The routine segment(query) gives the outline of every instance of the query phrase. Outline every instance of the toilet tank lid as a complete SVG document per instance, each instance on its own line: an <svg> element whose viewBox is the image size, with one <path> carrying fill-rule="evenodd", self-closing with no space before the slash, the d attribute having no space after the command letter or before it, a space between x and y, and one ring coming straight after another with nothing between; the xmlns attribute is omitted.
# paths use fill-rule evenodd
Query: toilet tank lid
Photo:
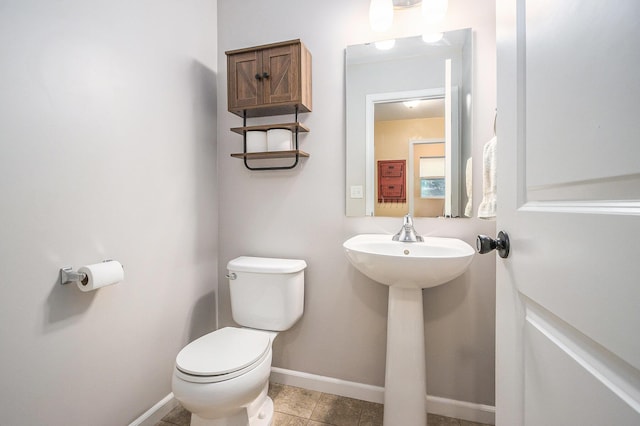
<svg viewBox="0 0 640 426"><path fill-rule="evenodd" d="M307 265L305 260L293 259L270 258L242 256L228 262L227 267L228 271L241 272L268 273L278 274L276 273L294 273L299 272L305 269Z"/></svg>

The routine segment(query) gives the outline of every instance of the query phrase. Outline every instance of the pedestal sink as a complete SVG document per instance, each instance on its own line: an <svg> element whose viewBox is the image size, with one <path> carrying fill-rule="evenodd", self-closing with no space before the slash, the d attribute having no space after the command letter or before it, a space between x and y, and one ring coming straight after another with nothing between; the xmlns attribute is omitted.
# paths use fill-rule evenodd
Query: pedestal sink
<svg viewBox="0 0 640 426"><path fill-rule="evenodd" d="M384 407L384 426L426 426L426 384L424 327L422 289L441 285L459 276L467 269L473 258L475 251L469 244L455 238L425 237L423 242L404 242L392 241L392 236L383 234L363 234L351 238L343 244L347 257L354 267L374 281L389 286L387 338Z"/></svg>

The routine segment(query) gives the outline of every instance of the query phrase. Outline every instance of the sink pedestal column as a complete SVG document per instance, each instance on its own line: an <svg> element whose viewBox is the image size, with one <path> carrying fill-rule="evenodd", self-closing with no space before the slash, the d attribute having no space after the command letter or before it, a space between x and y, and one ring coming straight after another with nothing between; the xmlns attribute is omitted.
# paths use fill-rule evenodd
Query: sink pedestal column
<svg viewBox="0 0 640 426"><path fill-rule="evenodd" d="M387 340L384 404L384 426L423 426L427 425L426 400L426 376L424 326L422 289L406 288L391 286L389 290Z"/></svg>

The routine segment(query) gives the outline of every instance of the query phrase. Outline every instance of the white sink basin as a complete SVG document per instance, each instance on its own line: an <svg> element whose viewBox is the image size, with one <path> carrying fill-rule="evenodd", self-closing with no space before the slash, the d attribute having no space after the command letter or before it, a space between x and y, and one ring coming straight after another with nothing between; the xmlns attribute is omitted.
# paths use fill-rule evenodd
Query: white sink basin
<svg viewBox="0 0 640 426"><path fill-rule="evenodd" d="M348 239L343 245L348 258L355 268L373 280L386 285L407 288L428 288L443 284L462 274L469 266L473 258L475 251L470 245L458 239L438 237L424 237L424 242L413 242L409 243L392 241L392 235L382 234L362 234Z"/></svg>

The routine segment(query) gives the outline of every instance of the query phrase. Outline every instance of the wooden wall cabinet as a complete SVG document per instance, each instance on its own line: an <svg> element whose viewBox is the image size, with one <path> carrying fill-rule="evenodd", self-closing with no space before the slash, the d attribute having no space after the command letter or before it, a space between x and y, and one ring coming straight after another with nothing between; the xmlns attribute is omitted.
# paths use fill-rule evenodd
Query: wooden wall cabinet
<svg viewBox="0 0 640 426"><path fill-rule="evenodd" d="M378 160L378 203L389 202L406 203L406 160Z"/></svg>
<svg viewBox="0 0 640 426"><path fill-rule="evenodd" d="M228 74L228 111L243 118L243 125L230 130L243 136L243 153L230 154L233 158L242 158L246 167L251 170L275 170L290 169L296 166L300 158L310 156L299 149L298 140L299 133L310 131L298 119L298 113L310 112L312 107L311 54L300 39L281 42L230 51L226 51ZM291 130L294 136L294 145L291 150L284 151L254 152L248 153L246 147L246 132L251 131L265 131L278 128ZM247 126L247 118L281 115L295 114L294 122L263 124L252 126ZM248 164L250 160L279 159L292 157L295 161L289 165L277 165L254 167Z"/></svg>
<svg viewBox="0 0 640 426"><path fill-rule="evenodd" d="M311 85L311 55L300 39L242 49L227 51L228 65L228 110L233 113L242 117L255 117L288 114L296 112L310 112L312 108Z"/></svg>

